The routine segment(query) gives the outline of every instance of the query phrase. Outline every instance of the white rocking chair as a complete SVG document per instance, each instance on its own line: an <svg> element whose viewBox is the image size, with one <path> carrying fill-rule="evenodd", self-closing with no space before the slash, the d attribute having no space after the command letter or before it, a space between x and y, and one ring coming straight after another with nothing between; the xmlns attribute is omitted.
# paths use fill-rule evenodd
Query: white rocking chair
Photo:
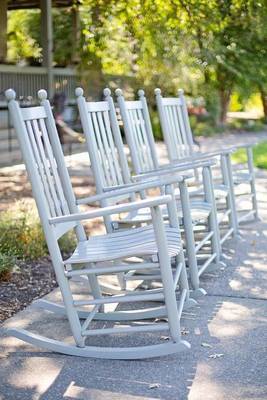
<svg viewBox="0 0 267 400"><path fill-rule="evenodd" d="M76 356L115 359L134 359L152 357L179 352L191 346L185 341L181 340L180 321L184 301L188 296L188 287L175 203L171 194L120 205L110 206L87 212L79 212L64 159L47 95L43 89L38 94L42 106L21 109L15 100L16 94L11 88L6 93L8 106L19 142L46 239L53 266L63 299L63 306L41 300L36 305L67 317L75 343L71 344L49 338L21 329L9 329L9 334L33 345L57 352ZM141 269L154 269L159 268L162 288L150 290L136 290L130 293L123 292L119 295L103 296L98 281L99 276ZM150 226L87 238L81 221L147 208L151 210L152 222ZM150 333L145 343L133 347L123 346L114 346L86 345L87 337L95 337L94 343L103 335L139 334L141 342L146 332ZM76 231L77 247L69 259L63 260L57 240L65 233L72 229ZM76 276L87 276L91 292L83 299L74 297L69 279ZM146 303L160 300L164 302L163 308L167 323L148 322L140 325L139 319L156 317L159 307L155 311ZM99 320L110 321L133 321L129 326L95 327ZM105 305L114 303L119 304L129 303L131 307L130 311L124 310L110 312L105 310ZM170 213L168 226L163 223L161 206L167 206ZM168 342L162 343L156 332L168 330L171 338ZM125 190L103 194L104 198L125 195ZM181 295L179 306L177 304L175 290L179 282ZM175 261L176 269L174 275L171 266L171 259ZM132 257L140 259L140 263L130 261ZM142 302L146 307L137 306Z"/></svg>
<svg viewBox="0 0 267 400"><path fill-rule="evenodd" d="M234 235L238 233L238 225L241 221L245 221L252 216L258 219L258 211L255 186L255 177L253 163L253 155L252 150L253 144L221 149L216 152L206 154L195 150L185 97L182 89L178 90L178 98L166 98L162 97L160 89L155 89L156 101L162 130L167 149L170 162L176 163L189 157L201 156L209 158L214 156L220 159L220 164L221 168L219 174L222 179L222 185L215 185L215 193L220 198L224 191L227 195L227 201L226 212L229 216L229 224L230 228L224 237L221 240L222 244L226 238L230 236L230 230ZM247 168L244 170L234 170L231 161L231 154L240 148L245 148L247 156ZM250 210L239 210L239 204L243 202L245 193L241 194L235 193L235 188L245 184L249 189L245 194L251 199L252 207Z"/></svg>

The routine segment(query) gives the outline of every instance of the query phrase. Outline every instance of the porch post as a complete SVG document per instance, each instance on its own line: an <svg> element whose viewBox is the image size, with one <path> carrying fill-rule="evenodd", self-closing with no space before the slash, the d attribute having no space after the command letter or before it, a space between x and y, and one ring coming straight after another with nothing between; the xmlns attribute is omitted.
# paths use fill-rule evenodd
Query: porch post
<svg viewBox="0 0 267 400"><path fill-rule="evenodd" d="M73 9L71 10L72 14L72 38L73 42L72 47L72 63L76 63L79 62L79 56L77 50L80 40L80 19L78 6L77 5L71 8Z"/></svg>
<svg viewBox="0 0 267 400"><path fill-rule="evenodd" d="M0 3L0 63L6 61L7 51L7 0L1 0Z"/></svg>
<svg viewBox="0 0 267 400"><path fill-rule="evenodd" d="M54 88L53 85L53 38L52 15L52 0L40 0L41 14L42 41L43 55L43 66L47 68L48 84L48 95L50 99L53 97Z"/></svg>

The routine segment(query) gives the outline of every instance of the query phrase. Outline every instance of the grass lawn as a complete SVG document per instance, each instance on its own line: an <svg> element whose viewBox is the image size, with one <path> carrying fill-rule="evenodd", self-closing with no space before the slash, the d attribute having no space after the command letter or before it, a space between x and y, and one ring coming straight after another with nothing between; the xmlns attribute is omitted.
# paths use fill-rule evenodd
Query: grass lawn
<svg viewBox="0 0 267 400"><path fill-rule="evenodd" d="M266 169L267 169L267 141L261 143L254 147L253 151L254 159L254 165L259 168ZM237 163L245 163L246 161L246 152L244 149L240 149L234 153L232 157L233 161Z"/></svg>

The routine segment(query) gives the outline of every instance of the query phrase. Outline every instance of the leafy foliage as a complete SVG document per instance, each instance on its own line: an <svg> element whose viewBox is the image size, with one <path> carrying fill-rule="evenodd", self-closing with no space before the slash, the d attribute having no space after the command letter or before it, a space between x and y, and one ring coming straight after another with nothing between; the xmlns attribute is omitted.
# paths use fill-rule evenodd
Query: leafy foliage
<svg viewBox="0 0 267 400"><path fill-rule="evenodd" d="M154 97L153 92L154 87L161 87L165 93L175 94L178 87L184 87L189 95L195 96L201 94L205 99L207 109L215 122L225 123L226 113L233 91L238 92L243 99L256 92L260 93L265 112L267 115L267 6L264 0L133 0L84 0L79 2L80 28L81 32L80 39L73 41L72 14L71 8L65 12L53 10L54 30L54 60L57 65L68 65L73 58L73 51L79 49L79 68L84 86L96 87L95 92L100 93L108 75L117 75L130 77L134 79L131 84L136 88L143 85L152 101ZM39 22L40 14L36 12L11 12L9 26L10 43L9 58L15 60L32 57L40 58L41 46Z"/></svg>
<svg viewBox="0 0 267 400"><path fill-rule="evenodd" d="M18 201L14 206L0 214L0 275L12 269L16 262L16 260L33 260L47 255L48 253L46 243L40 221L36 211L29 203L22 201ZM63 252L69 253L73 249L75 241L73 234L65 234L60 241L60 246Z"/></svg>

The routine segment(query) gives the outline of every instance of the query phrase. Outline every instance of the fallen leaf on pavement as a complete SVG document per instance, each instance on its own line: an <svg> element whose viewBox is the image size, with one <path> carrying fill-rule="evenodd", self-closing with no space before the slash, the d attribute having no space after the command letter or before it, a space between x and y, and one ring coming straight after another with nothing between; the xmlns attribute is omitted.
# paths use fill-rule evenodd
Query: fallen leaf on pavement
<svg viewBox="0 0 267 400"><path fill-rule="evenodd" d="M153 389L161 387L160 386L160 384L158 383L153 383L149 385L149 389Z"/></svg>
<svg viewBox="0 0 267 400"><path fill-rule="evenodd" d="M209 355L209 358L214 358L212 359L220 358L224 356L224 354L220 353L215 353L217 354L213 354Z"/></svg>

